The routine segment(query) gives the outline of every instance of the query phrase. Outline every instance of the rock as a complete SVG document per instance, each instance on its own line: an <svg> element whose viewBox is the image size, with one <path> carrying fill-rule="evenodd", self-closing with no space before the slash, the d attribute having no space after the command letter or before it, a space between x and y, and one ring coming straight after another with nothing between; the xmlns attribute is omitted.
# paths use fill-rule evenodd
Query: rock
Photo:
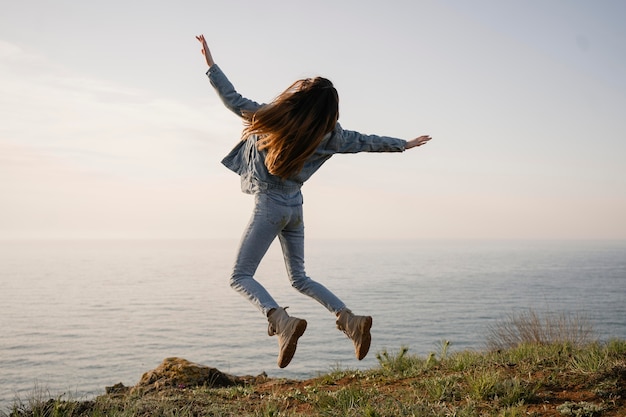
<svg viewBox="0 0 626 417"><path fill-rule="evenodd" d="M125 394L130 391L130 387L126 387L123 383L120 382L112 386L106 387L105 388L105 392L110 395L115 394Z"/></svg>
<svg viewBox="0 0 626 417"><path fill-rule="evenodd" d="M182 358L173 357L164 359L162 363L155 369L144 373L138 384L131 389L131 393L141 392L143 393L170 388L185 388L202 386L213 387L225 387L243 384L245 379L223 373L217 369L194 363Z"/></svg>

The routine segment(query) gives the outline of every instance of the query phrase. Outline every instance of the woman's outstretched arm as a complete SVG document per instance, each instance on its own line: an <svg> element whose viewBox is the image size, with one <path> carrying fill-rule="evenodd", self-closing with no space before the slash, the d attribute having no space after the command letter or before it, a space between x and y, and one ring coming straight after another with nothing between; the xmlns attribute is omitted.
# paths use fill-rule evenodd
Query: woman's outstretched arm
<svg viewBox="0 0 626 417"><path fill-rule="evenodd" d="M329 138L318 150L318 153L322 153L328 155L336 153L380 152L401 152L422 145L432 139L429 135L425 135L409 140L377 135L365 134L356 131L344 130L338 122Z"/></svg>
<svg viewBox="0 0 626 417"><path fill-rule="evenodd" d="M196 38L202 45L202 53L204 56L207 64L209 68L215 64L214 60L213 59L209 48L203 35L202 34L198 36L196 36Z"/></svg>

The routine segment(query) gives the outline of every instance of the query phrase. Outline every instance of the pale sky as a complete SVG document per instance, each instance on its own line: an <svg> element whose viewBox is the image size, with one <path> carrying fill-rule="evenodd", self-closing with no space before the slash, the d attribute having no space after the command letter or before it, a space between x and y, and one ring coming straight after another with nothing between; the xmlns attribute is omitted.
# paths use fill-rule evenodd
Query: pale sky
<svg viewBox="0 0 626 417"><path fill-rule="evenodd" d="M299 77L322 75L333 80L340 94L340 121L345 129L406 138L429 134L434 138L428 145L402 154L335 155L304 187L306 233L309 238L387 238L626 239L626 2L616 1L361 1L162 1L4 0L0 22L0 238L238 238L249 217L253 198L240 192L238 177L219 163L239 138L242 122L223 107L205 76L206 67L195 35L205 33L215 59L244 96L266 103Z"/></svg>

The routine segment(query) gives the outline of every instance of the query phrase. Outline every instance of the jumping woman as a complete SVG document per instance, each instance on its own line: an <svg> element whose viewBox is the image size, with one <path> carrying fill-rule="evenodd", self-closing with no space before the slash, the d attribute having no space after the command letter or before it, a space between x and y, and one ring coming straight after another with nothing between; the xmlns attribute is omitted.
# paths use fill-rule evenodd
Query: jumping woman
<svg viewBox="0 0 626 417"><path fill-rule="evenodd" d="M278 335L279 353L277 363L280 368L286 367L294 356L298 340L308 326L306 321L289 315L254 277L257 268L274 239L278 236L291 285L300 292L316 300L337 317L336 326L353 341L356 357L361 361L370 349L372 317L354 315L344 302L322 285L306 275L304 268L304 231L301 187L334 153L401 152L427 143L431 138L427 135L408 140L376 135L367 135L343 129L338 122L338 94L330 80L320 77L302 79L295 82L268 104L260 104L244 97L237 92L226 76L214 61L204 36L195 37L202 45L202 52L209 68L206 74L226 107L244 120L242 138L222 162L229 169L240 175L242 192L255 195L255 204L253 213L241 240L229 284L260 310L268 320L268 335Z"/></svg>

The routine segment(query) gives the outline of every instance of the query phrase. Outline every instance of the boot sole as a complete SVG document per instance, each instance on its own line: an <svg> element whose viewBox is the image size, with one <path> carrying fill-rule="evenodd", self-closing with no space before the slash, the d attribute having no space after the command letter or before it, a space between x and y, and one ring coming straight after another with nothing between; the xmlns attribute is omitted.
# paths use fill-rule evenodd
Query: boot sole
<svg viewBox="0 0 626 417"><path fill-rule="evenodd" d="M306 320L301 320L296 326L294 332L288 342L281 359L278 363L279 368L283 368L287 366L291 361L295 353L297 346L297 341L303 334L307 328L307 324Z"/></svg>
<svg viewBox="0 0 626 417"><path fill-rule="evenodd" d="M365 321L364 320L361 327L362 337L361 344L359 348L355 353L358 360L361 360L366 357L366 356L369 351L371 343L371 335L370 331L373 322L372 317L368 316Z"/></svg>

